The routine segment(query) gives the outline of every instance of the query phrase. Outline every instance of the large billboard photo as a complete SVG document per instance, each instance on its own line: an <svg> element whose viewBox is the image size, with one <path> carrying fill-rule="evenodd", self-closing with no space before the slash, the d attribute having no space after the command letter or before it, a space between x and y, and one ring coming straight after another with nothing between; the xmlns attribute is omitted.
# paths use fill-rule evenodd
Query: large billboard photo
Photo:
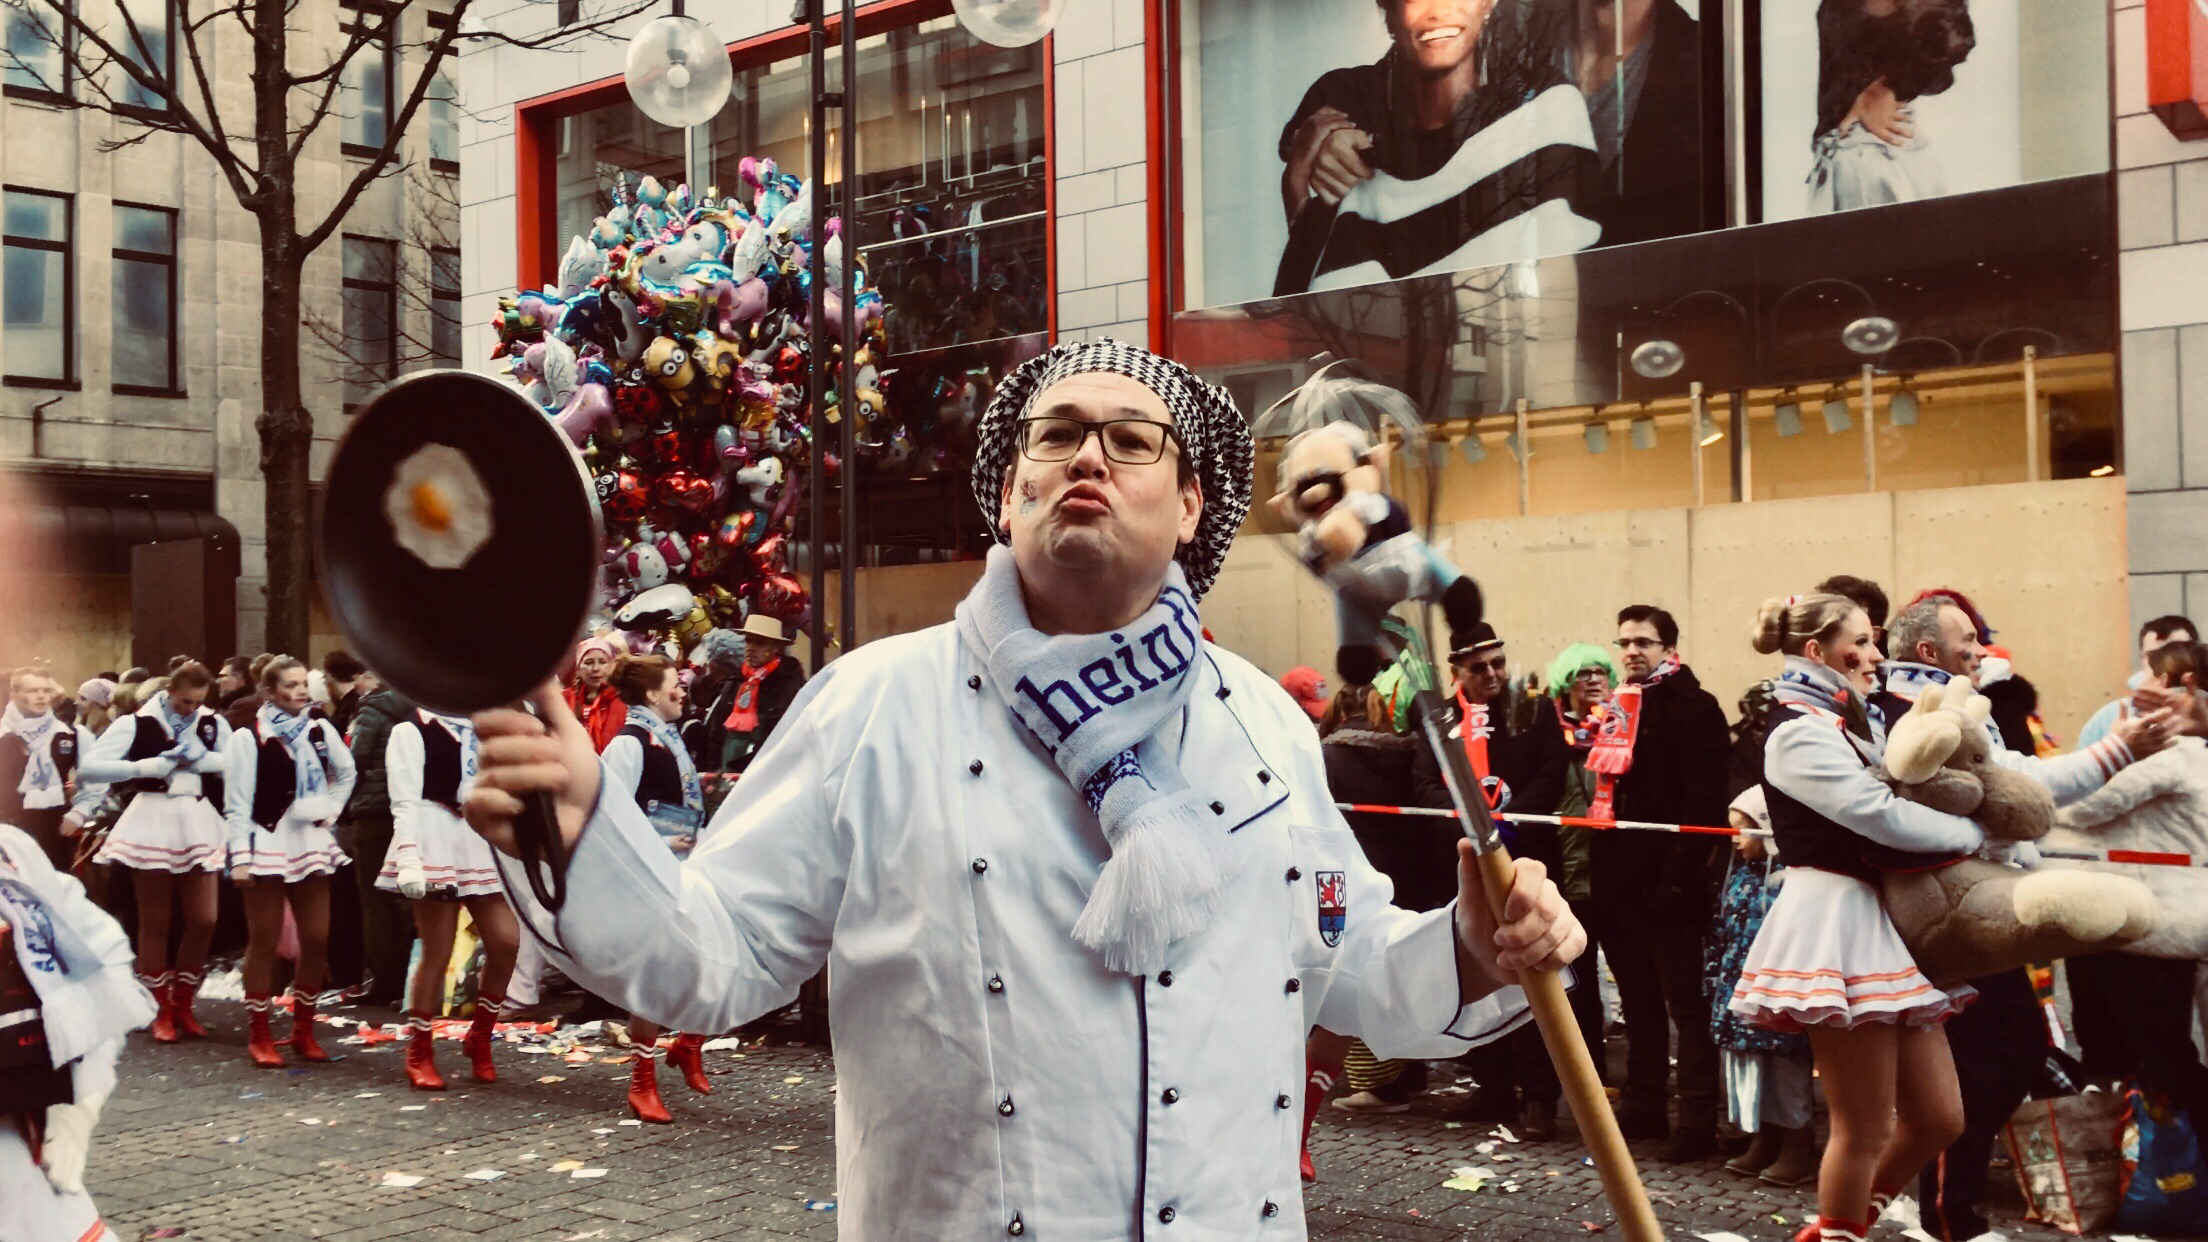
<svg viewBox="0 0 2208 1242"><path fill-rule="evenodd" d="M1189 0L1182 8L1191 87L1183 136L1184 196L1190 210L1189 305L1214 305L1389 281L1694 231L1704 226L1703 37L1695 0Z"/></svg>
<svg viewBox="0 0 2208 1242"><path fill-rule="evenodd" d="M2103 35L2106 5L2089 0L1761 0L1762 220L1773 221L1998 188L2107 169L2108 119Z"/></svg>

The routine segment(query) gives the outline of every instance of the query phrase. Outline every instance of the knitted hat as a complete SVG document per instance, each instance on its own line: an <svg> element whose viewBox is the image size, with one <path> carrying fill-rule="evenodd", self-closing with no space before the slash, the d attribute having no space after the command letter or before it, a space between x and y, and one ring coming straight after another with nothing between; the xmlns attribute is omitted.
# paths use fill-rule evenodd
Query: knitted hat
<svg viewBox="0 0 2208 1242"><path fill-rule="evenodd" d="M1207 383L1179 363L1110 338L1060 344L1016 367L1000 384L977 428L977 448L972 477L975 497L993 537L1002 544L1011 542L999 519L1006 483L1018 454L1017 422L1031 413L1036 397L1058 381L1075 375L1100 372L1127 376L1149 388L1164 401L1189 469L1198 480L1204 505L1194 538L1176 551L1194 597L1201 599L1214 580L1250 506L1255 447L1246 421L1225 389Z"/></svg>
<svg viewBox="0 0 2208 1242"><path fill-rule="evenodd" d="M109 706L117 683L108 679L96 678L83 682L78 689L78 697L84 701L100 707Z"/></svg>

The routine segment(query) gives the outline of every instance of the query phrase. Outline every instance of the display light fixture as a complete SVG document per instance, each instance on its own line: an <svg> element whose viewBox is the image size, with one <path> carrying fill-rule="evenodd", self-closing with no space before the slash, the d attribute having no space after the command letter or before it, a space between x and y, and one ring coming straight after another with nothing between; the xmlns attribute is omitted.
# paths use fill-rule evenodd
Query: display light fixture
<svg viewBox="0 0 2208 1242"><path fill-rule="evenodd" d="M1889 408L1891 423L1898 428L1917 425L1919 410L1919 397L1906 388L1901 388L1891 399Z"/></svg>
<svg viewBox="0 0 2208 1242"><path fill-rule="evenodd" d="M1458 446L1460 452L1468 464L1477 464L1485 459L1486 452L1478 431L1474 429L1464 436Z"/></svg>
<svg viewBox="0 0 2208 1242"><path fill-rule="evenodd" d="M1721 441L1726 433L1716 423L1706 410L1699 417L1697 430L1697 442L1700 447L1707 447Z"/></svg>
<svg viewBox="0 0 2208 1242"><path fill-rule="evenodd" d="M1834 394L1825 401L1822 408L1822 414L1828 433L1837 434L1849 430L1852 426L1852 419L1845 396L1835 390Z"/></svg>
<svg viewBox="0 0 2208 1242"><path fill-rule="evenodd" d="M1021 47L1037 42L1050 33L1063 13L1067 0L953 0L952 6L960 23L978 39L999 47ZM1103 0L1087 0L1097 4Z"/></svg>
<svg viewBox="0 0 2208 1242"><path fill-rule="evenodd" d="M1630 422L1630 441L1634 449L1642 451L1653 450L1657 442L1655 419L1644 414Z"/></svg>
<svg viewBox="0 0 2208 1242"><path fill-rule="evenodd" d="M1664 379L1676 374L1684 367L1685 355L1683 347L1669 339L1654 339L1642 343L1631 352L1628 362L1635 372L1647 379Z"/></svg>
<svg viewBox="0 0 2208 1242"><path fill-rule="evenodd" d="M1775 429L1778 435L1783 438L1799 435L1803 429L1801 406L1798 400L1794 400L1790 391L1787 399L1774 410Z"/></svg>
<svg viewBox="0 0 2208 1242"><path fill-rule="evenodd" d="M1884 353L1893 348L1900 338L1900 328L1894 320L1880 315L1869 315L1851 322L1841 333L1842 343L1853 352L1866 357Z"/></svg>
<svg viewBox="0 0 2208 1242"><path fill-rule="evenodd" d="M1606 452L1609 445L1609 434L1607 424L1597 419L1586 424L1583 432L1587 449L1590 454L1598 455Z"/></svg>
<svg viewBox="0 0 2208 1242"><path fill-rule="evenodd" d="M730 96L734 77L728 51L707 24L685 14L678 0L672 13L649 21L632 36L626 53L624 79L631 98L639 110L658 123L680 130L703 124L718 114Z"/></svg>

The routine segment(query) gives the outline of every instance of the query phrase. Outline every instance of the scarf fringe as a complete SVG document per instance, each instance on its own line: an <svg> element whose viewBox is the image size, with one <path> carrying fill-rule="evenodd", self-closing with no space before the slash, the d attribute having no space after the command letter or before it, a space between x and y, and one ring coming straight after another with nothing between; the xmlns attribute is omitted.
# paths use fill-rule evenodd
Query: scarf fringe
<svg viewBox="0 0 2208 1242"><path fill-rule="evenodd" d="M1150 974L1163 964L1170 944L1206 928L1215 916L1229 875L1233 855L1228 834L1202 812L1203 800L1191 792L1149 801L1129 815L1112 841L1112 852L1073 931L1076 941L1099 953L1109 968L1129 974Z"/></svg>

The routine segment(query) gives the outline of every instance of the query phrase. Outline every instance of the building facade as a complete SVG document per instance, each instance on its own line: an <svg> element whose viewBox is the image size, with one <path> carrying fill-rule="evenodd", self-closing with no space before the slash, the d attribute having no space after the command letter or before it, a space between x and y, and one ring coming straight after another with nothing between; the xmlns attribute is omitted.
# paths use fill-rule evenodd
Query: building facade
<svg viewBox="0 0 2208 1242"><path fill-rule="evenodd" d="M958 28L947 0L882 0L859 7L858 242L890 305L891 399L915 442L860 478L861 638L944 619L983 544L964 489L961 428L1001 370L1046 341L1108 334L1170 352L1225 384L1254 417L1330 356L1356 357L1427 410L1433 469L1404 476L1530 655L1605 634L1618 605L1658 602L1682 618L1688 655L1725 694L1768 672L1741 639L1757 601L1841 571L1878 579L1899 599L1942 585L1976 597L2036 684L2058 735L2122 686L2137 620L2208 601L2208 563L2192 538L2206 460L2208 189L2198 152L2148 106L2147 0L1948 0L1919 39L1898 40L1880 8L1773 0L1528 0L1411 29L1398 5L1319 0L1069 0L1054 35L1029 49L989 48ZM738 85L721 117L687 133L656 127L626 103L619 41L557 55L485 43L462 57L462 281L470 358L487 356L498 297L548 281L563 244L636 177L733 187L745 155L804 171L804 33L766 0L705 0L688 8L728 42ZM1213 632L1269 667L1331 663L1331 612L1258 515L1205 608ZM521 4L485 20L518 37L591 11Z"/></svg>
<svg viewBox="0 0 2208 1242"><path fill-rule="evenodd" d="M66 678L132 664L134 607L159 609L132 580L134 546L206 537L235 599L210 601L209 610L234 625L233 651L259 651L264 606L263 497L258 436L261 269L258 228L213 160L190 136L148 130L133 109L159 101L128 81L87 81L47 34L52 18L44 0L7 0L0 65L0 182L5 194L4 316L0 316L0 463L29 494L35 534L53 571L31 592L52 606L34 610L10 662L45 658ZM317 426L313 467L318 476L352 403L382 379L412 367L459 362L458 116L449 83L420 111L403 147L404 166L371 185L304 269L303 391ZM390 26L349 63L328 119L306 139L299 171L300 219L314 223L383 140L439 13L418 2L389 10ZM201 47L215 109L232 133L250 133L252 47L231 21L208 24ZM293 12L292 55L302 69L332 62L358 23L386 11L316 0ZM166 7L168 26L141 23L169 73L191 74L178 53L175 22L205 17L205 6L181 1ZM85 20L118 29L115 10L78 4ZM318 620L313 654L336 641Z"/></svg>

